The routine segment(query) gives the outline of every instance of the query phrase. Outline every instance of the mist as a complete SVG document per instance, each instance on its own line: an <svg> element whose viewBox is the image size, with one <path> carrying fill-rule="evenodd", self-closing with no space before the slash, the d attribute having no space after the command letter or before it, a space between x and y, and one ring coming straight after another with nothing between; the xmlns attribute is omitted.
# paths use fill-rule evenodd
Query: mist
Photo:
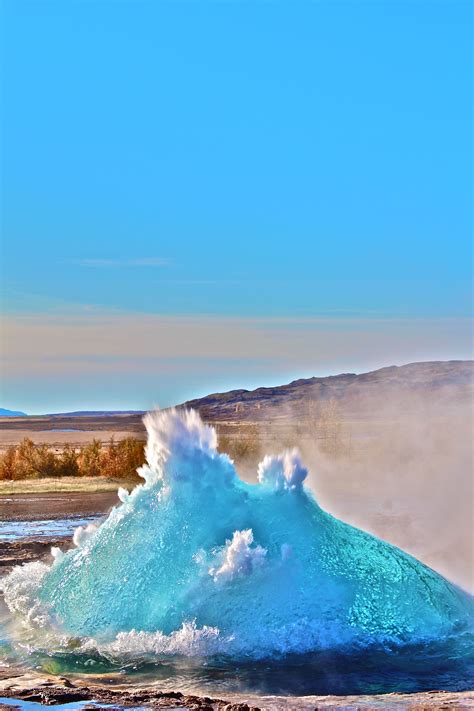
<svg viewBox="0 0 474 711"><path fill-rule="evenodd" d="M259 441L255 455L239 465L245 477L253 480L255 460L267 453L275 453L285 446L297 446L301 451L303 463L310 470L307 481L320 505L330 513L403 549L466 590L474 591L473 462L473 402L470 389L461 394L457 386L447 385L440 390L421 394L410 391L377 393L377 397L357 394L323 403L312 412L312 403L306 404L306 418L299 403L297 408L287 407L276 425L269 426L258 425Z"/></svg>

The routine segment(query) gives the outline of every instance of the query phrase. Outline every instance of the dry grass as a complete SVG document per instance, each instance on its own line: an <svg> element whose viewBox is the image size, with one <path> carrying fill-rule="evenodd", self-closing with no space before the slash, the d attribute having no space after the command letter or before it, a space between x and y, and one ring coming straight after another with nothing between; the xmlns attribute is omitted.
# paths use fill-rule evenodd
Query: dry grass
<svg viewBox="0 0 474 711"><path fill-rule="evenodd" d="M123 480L103 478L101 477L62 477L60 478L48 478L5 481L0 481L0 495L6 495L40 493L69 492L81 492L85 493L115 491L121 486L126 486L127 482Z"/></svg>

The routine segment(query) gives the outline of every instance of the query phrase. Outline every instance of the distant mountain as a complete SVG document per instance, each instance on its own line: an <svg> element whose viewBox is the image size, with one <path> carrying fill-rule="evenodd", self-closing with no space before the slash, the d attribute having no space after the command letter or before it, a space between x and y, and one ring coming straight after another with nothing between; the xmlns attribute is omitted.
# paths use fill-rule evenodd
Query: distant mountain
<svg viewBox="0 0 474 711"><path fill-rule="evenodd" d="M215 393L202 398L187 401L184 406L197 409L205 420L234 422L241 421L265 422L291 420L308 417L312 408L330 400L335 402L346 418L363 415L368 418L403 402L410 406L431 401L435 398L443 400L447 405L462 401L471 402L474 394L474 361L437 361L414 363L402 366L391 366L361 374L347 373L333 376L298 379L286 385L271 387L261 387L251 391L242 389L221 393Z"/></svg>
<svg viewBox="0 0 474 711"><path fill-rule="evenodd" d="M347 373L333 376L299 379L284 385L272 387L261 387L251 391L243 389L211 394L201 398L188 401L178 406L197 409L205 421L233 425L240 422L248 423L293 425L319 416L326 403L335 404L339 418L345 421L372 422L383 420L389 422L416 411L418 417L425 418L441 411L447 413L450 408L462 403L468 405L474 402L474 361L441 361L413 363L402 366L391 366L361 374ZM0 429L43 430L62 428L85 431L133 432L144 436L143 411L81 411L29 417L15 421L14 417L25 414L1 409L2 422Z"/></svg>
<svg viewBox="0 0 474 711"><path fill-rule="evenodd" d="M6 409L4 408L0 408L0 417L24 417L28 415L25 412Z"/></svg>
<svg viewBox="0 0 474 711"><path fill-rule="evenodd" d="M143 415L145 411L141 410L114 410L110 411L78 411L55 413L49 413L41 417L102 417L107 417L111 415Z"/></svg>

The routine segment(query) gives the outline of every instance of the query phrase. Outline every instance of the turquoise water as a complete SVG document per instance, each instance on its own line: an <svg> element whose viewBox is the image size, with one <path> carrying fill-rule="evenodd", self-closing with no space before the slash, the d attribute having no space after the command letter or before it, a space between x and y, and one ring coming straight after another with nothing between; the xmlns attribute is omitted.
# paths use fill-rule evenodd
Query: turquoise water
<svg viewBox="0 0 474 711"><path fill-rule="evenodd" d="M22 622L21 646L10 631L11 650L27 649L31 662L84 673L119 669L124 675L161 674L176 688L177 679L197 688L237 690L291 694L360 693L438 688L465 689L472 685L474 612L473 598L401 550L341 522L323 511L304 483L307 472L296 450L265 458L259 467L258 484L251 485L239 479L230 458L217 452L215 431L202 423L196 413L169 412L147 416L147 464L141 472L145 482L130 494L120 491L121 502L99 527L90 525L75 532L76 547L65 554L57 549L53 566L37 563L15 569L2 585L12 619Z"/></svg>

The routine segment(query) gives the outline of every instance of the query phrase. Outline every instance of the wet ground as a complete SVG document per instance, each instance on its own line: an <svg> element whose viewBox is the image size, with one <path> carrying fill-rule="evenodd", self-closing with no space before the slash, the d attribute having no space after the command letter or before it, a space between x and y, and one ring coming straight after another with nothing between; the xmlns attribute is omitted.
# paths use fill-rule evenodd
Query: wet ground
<svg viewBox="0 0 474 711"><path fill-rule="evenodd" d="M72 517L90 517L107 513L115 504L119 503L116 491L94 492L89 493L79 492L48 493L21 494L0 496L0 521L4 523L14 521L33 521L56 520L61 519L66 520Z"/></svg>
<svg viewBox="0 0 474 711"><path fill-rule="evenodd" d="M37 521L26 520L10 521L0 521L0 544L26 538L41 541L46 539L66 537L71 537L75 529L79 526L85 526L102 518L99 514L94 516L84 517L79 516L66 519L48 519Z"/></svg>
<svg viewBox="0 0 474 711"><path fill-rule="evenodd" d="M451 693L443 692L428 692L413 694L383 694L348 696L317 696L295 697L281 696L229 695L225 698L184 694L178 691L162 692L155 686L128 688L72 682L67 678L57 679L44 677L35 679L19 678L0 682L0 708L8 709L12 708L27 711L38 711L46 705L61 709L91 709L103 708L144 710L149 709L177 709L195 711L313 711L319 709L344 709L348 711L358 711L380 709L388 709L392 711L425 711L474 708L474 693L468 692Z"/></svg>
<svg viewBox="0 0 474 711"><path fill-rule="evenodd" d="M6 573L15 565L50 557L51 546L70 547L73 533L76 528L101 519L118 501L116 492L68 493L26 494L10 496L0 496L0 576Z"/></svg>

